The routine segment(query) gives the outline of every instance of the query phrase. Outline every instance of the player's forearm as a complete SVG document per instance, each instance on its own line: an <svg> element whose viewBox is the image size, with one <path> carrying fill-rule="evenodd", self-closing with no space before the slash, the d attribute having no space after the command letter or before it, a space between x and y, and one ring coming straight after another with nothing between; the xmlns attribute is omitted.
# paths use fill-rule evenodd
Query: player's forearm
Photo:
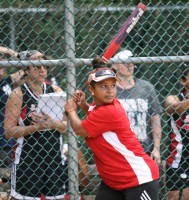
<svg viewBox="0 0 189 200"><path fill-rule="evenodd" d="M188 99L181 101L177 98L179 97L171 96L167 98L165 102L166 113L170 115L175 114L173 113L182 114L187 110L189 110L189 101Z"/></svg>
<svg viewBox="0 0 189 200"><path fill-rule="evenodd" d="M158 150L160 149L161 141L162 133L161 128L161 124L159 115L155 115L154 117L153 115L152 122L153 136L154 148L157 148Z"/></svg>
<svg viewBox="0 0 189 200"><path fill-rule="evenodd" d="M88 101L82 101L79 105L80 108L86 115L87 113L90 105L86 102Z"/></svg>
<svg viewBox="0 0 189 200"><path fill-rule="evenodd" d="M185 100L183 101L178 103L173 106L174 111L179 114L183 114L183 112L186 112L184 111L189 110L189 100Z"/></svg>
<svg viewBox="0 0 189 200"><path fill-rule="evenodd" d="M160 150L161 140L161 135L163 135L159 132L154 132L153 135L154 148L157 148L155 149Z"/></svg>
<svg viewBox="0 0 189 200"><path fill-rule="evenodd" d="M13 83L15 83L19 81L20 81L20 80L25 73L24 70L20 70L10 75Z"/></svg>
<svg viewBox="0 0 189 200"><path fill-rule="evenodd" d="M67 122L66 121L52 120L51 119L50 125L49 123L50 129L59 131L60 133L64 133L66 129L67 125Z"/></svg>
<svg viewBox="0 0 189 200"><path fill-rule="evenodd" d="M38 130L39 128L39 126L35 125L31 125L29 126L11 126L11 127L6 129L6 126L5 129L5 136L7 139L12 138L18 138L23 137L27 135L32 134Z"/></svg>
<svg viewBox="0 0 189 200"><path fill-rule="evenodd" d="M73 130L76 134L80 136L87 137L88 135L84 128L83 128L81 124L81 120L80 120L76 111L74 110L70 111L72 112L67 113L67 115L69 118L71 126Z"/></svg>

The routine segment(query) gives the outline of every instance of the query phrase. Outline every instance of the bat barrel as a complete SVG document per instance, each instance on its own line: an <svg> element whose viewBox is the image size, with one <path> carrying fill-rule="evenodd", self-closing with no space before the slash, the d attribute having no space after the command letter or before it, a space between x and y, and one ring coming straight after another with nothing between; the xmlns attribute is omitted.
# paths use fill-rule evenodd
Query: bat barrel
<svg viewBox="0 0 189 200"><path fill-rule="evenodd" d="M145 11L146 11L147 8L144 4L140 3L136 6L138 7Z"/></svg>
<svg viewBox="0 0 189 200"><path fill-rule="evenodd" d="M122 43L126 38L137 23L143 14L146 9L146 6L144 4L140 3L139 3L136 8L131 15L127 20L121 29L112 41L108 47L105 52L102 56L103 61L106 63L115 53L121 45Z"/></svg>

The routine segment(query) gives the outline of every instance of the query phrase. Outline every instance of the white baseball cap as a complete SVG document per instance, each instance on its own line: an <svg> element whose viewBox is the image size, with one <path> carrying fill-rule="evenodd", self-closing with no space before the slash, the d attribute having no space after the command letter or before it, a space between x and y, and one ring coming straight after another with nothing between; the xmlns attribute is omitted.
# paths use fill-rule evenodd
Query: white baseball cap
<svg viewBox="0 0 189 200"><path fill-rule="evenodd" d="M122 59L126 59L130 57L133 57L133 53L129 50L124 50L116 54L113 58L119 59L117 58Z"/></svg>
<svg viewBox="0 0 189 200"><path fill-rule="evenodd" d="M113 58L120 59L120 60L124 59L128 59L129 57L133 57L134 56L132 52L130 50L126 49L126 50L121 51L114 56ZM137 66L133 64L136 69L137 67Z"/></svg>

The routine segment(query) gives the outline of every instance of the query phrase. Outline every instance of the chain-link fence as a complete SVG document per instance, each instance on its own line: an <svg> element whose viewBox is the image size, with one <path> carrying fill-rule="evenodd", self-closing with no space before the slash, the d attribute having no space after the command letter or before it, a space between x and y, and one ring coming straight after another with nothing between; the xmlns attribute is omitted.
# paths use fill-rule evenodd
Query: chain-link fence
<svg viewBox="0 0 189 200"><path fill-rule="evenodd" d="M69 99L76 89L84 89L88 101L91 102L86 86L87 76L92 68L91 61L95 56L101 56L109 44L135 8L139 1L132 1L128 2L122 1L72 1L68 0L62 1L0 1L1 7L0 11L1 19L0 24L1 42L0 46L9 48L1 59L1 66L5 67L4 74L0 74L1 82L1 112L0 116L1 122L1 175L3 183L0 182L2 192L9 191L12 184L14 198L22 199L21 194L27 199L31 192L36 193L36 199L42 199L44 194L48 200L48 196L55 196L54 199L63 199L62 193L66 192L70 193L70 199L88 198L93 200L101 180L97 172L91 151L87 146L84 139L76 136L68 124L68 134L63 134L60 140L58 132L63 132L58 125L47 132L45 137L40 132L35 138L34 130L30 130L29 134L20 129L15 121L22 117L22 124L19 119L19 125L29 125L29 121L25 124L24 112L28 114L24 109L23 105L32 104L37 105L37 96L32 100L27 96L39 91L35 88L31 88L30 94L28 87L22 88L23 97L21 106L19 99L11 100L9 111L5 111L5 105L12 86L13 78L10 74L14 74L20 70L19 77L23 85L24 79L23 65L26 74L31 77L30 64L38 66L39 71L41 63L49 69L45 84L51 83L63 89ZM184 78L180 83L179 81L183 74L183 62L189 62L188 50L189 42L188 38L189 26L189 5L187 1L161 1L156 2L151 1L141 1L148 7L144 14L121 46L123 50L130 49L135 56L129 60L123 59L124 63L134 62L136 66L134 75L136 83L140 79L146 80L154 86L163 112L160 112L162 137L161 142L161 156L162 164L160 168L160 199L167 199L168 192L166 182L166 162L171 166L175 163L182 161L184 168L174 172L174 180L168 172L168 179L173 180L173 188L180 179L180 173L189 176L187 158L182 158L182 150L186 154L188 150L188 131L182 132L180 121L183 113L187 120L187 113L178 111L174 130L170 129L169 119L166 114L165 101L168 95L177 95L184 90L184 97L179 100L187 100L187 85ZM29 61L27 57L19 58L19 53L28 50L37 50L45 54ZM12 163L4 163L8 158L13 156L11 151L14 147L15 154L12 181L10 185L10 170ZM142 121L147 118L136 110L132 113L137 119L141 114ZM61 162L58 154L52 152L52 147L61 151ZM151 96L151 102L149 107L154 104L155 96ZM150 113L148 113L146 124L150 124ZM79 110L79 116L84 119L84 114ZM6 131L7 141L2 140ZM44 100L49 108L50 100ZM40 191L41 183L47 183ZM4 125L5 112L8 119ZM55 92L52 90L47 88L47 93ZM34 156L29 159L26 154ZM38 58L46 58L40 62ZM28 142L27 149L23 146ZM3 126L9 127L3 131ZM117 63L118 59L111 59ZM188 104L184 108L187 112ZM143 93L142 88L138 93ZM26 191L28 186L31 191ZM12 142L12 136L16 135ZM152 136L153 130L149 132ZM17 182L18 177L22 178ZM2 80L2 76L7 77ZM61 111L61 106L57 109ZM126 106L126 110L131 108ZM48 173L53 175L48 177ZM28 165L29 169L25 170Z"/></svg>

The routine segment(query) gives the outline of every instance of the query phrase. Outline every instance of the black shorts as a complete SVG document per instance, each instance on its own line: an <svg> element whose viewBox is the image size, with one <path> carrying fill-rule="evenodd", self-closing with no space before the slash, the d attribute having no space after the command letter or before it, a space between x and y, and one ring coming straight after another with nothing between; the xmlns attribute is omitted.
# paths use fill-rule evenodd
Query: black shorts
<svg viewBox="0 0 189 200"><path fill-rule="evenodd" d="M112 189L103 182L101 182L99 189L96 196L95 200L133 200L144 199L148 199L159 200L159 185L158 180L157 180L142 184L138 186L127 189L121 190L114 190Z"/></svg>
<svg viewBox="0 0 189 200"><path fill-rule="evenodd" d="M184 164L182 167L176 168L167 167L166 174L166 183L167 189L168 191L179 190L182 188L183 189L189 187L189 170L188 166L184 166ZM187 178L186 179L182 179L181 176L181 174L186 174Z"/></svg>
<svg viewBox="0 0 189 200"><path fill-rule="evenodd" d="M66 164L63 160L60 153L57 151L56 157L52 157L49 152L47 153L41 151L40 153L36 153L35 156L30 156L33 155L31 151L36 152L32 148L29 153L24 152L24 157L21 153L20 160L18 164L16 162L13 164L11 178L11 196L17 199L21 199L40 200L42 194L48 199L63 199L66 193L66 187L67 175Z"/></svg>

